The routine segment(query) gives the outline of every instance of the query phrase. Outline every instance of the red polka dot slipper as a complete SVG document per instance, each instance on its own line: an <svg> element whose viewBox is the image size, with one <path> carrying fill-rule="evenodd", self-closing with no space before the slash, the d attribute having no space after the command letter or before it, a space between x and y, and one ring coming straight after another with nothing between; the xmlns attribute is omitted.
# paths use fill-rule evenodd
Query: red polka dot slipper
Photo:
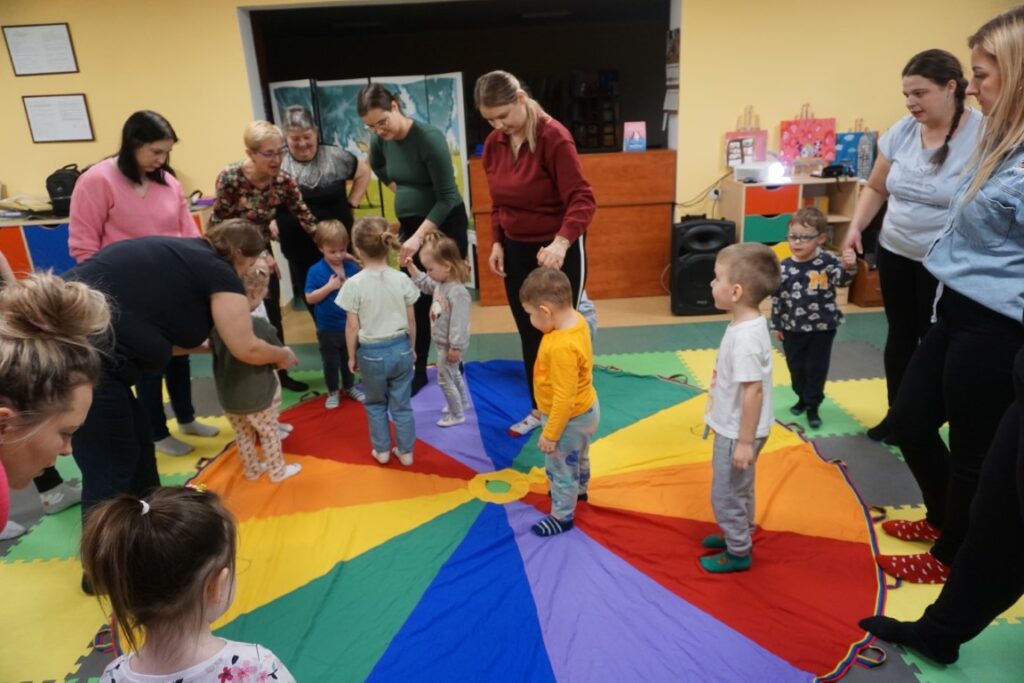
<svg viewBox="0 0 1024 683"><path fill-rule="evenodd" d="M878 555L876 561L886 574L911 583L926 584L943 584L950 574L950 567L938 560L930 553L921 553L912 555Z"/></svg>
<svg viewBox="0 0 1024 683"><path fill-rule="evenodd" d="M941 530L924 519L914 521L906 520L892 520L881 523L882 530L889 535L905 541L936 541L941 534Z"/></svg>

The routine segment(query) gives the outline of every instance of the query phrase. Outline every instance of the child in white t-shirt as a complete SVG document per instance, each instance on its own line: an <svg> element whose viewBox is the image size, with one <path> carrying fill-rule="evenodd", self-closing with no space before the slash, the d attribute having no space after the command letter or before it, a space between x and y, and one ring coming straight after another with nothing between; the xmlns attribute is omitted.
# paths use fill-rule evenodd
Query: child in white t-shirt
<svg viewBox="0 0 1024 683"><path fill-rule="evenodd" d="M727 246L717 256L712 291L716 307L731 314L732 319L721 342L710 387L705 418L706 430L714 431L712 498L713 512L722 532L704 538L703 546L722 551L699 559L701 564L708 572L719 573L747 570L751 565L752 536L754 529L754 467L757 456L768 437L772 422L772 347L767 322L759 310L759 304L778 289L780 278L780 265L773 251L763 244L745 243Z"/></svg>

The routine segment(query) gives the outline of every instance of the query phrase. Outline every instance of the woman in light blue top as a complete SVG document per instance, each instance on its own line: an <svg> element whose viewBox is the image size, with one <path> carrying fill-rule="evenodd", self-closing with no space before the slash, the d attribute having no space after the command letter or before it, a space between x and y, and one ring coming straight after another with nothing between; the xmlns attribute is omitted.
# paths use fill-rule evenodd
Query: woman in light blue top
<svg viewBox="0 0 1024 683"><path fill-rule="evenodd" d="M863 188L843 247L862 251L861 234L888 199L879 241L877 261L888 328L884 352L888 405L892 406L911 356L930 326L937 281L922 264L926 252L945 224L955 186L977 145L983 117L977 110L965 107L967 82L958 59L947 51L931 49L912 56L902 72L902 88L910 114L893 125L879 140L879 154L867 185ZM867 431L872 440L881 440L889 435L888 418Z"/></svg>
<svg viewBox="0 0 1024 683"><path fill-rule="evenodd" d="M893 520L882 525L884 531L905 540L935 540L931 552L905 556L878 556L878 562L887 573L905 580L926 583L943 582L967 532L970 510L983 462L1002 415L1013 400L1013 359L1024 343L1024 149L1024 67L1019 56L1024 48L1024 11L1019 8L1002 16L1008 19L994 28L988 25L971 38L973 76L966 93L975 96L986 118L978 149L955 192L945 227L926 255L924 265L938 279L937 320L914 353L890 413L893 435L922 491L927 511L925 519L914 521ZM939 427L949 421L949 448L939 436ZM1002 562L1002 558L993 553L990 562ZM1019 539L1007 538L1006 543L1019 543Z"/></svg>

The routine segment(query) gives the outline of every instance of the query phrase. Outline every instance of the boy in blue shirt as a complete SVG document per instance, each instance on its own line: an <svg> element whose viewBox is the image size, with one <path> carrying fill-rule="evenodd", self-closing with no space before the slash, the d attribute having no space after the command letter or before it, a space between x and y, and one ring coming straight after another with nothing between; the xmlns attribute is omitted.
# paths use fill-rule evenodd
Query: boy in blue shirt
<svg viewBox="0 0 1024 683"><path fill-rule="evenodd" d="M324 257L309 269L305 286L306 303L312 306L316 323L318 343L323 364L325 381L328 391L325 409L336 409L340 404L339 383L339 371L341 376L341 386L348 397L360 402L364 400L364 393L355 387L354 376L349 367L345 333L347 318L346 311L335 303L336 294L348 278L360 271L358 265L348 257L349 235L344 225L338 220L328 220L317 223L314 239Z"/></svg>

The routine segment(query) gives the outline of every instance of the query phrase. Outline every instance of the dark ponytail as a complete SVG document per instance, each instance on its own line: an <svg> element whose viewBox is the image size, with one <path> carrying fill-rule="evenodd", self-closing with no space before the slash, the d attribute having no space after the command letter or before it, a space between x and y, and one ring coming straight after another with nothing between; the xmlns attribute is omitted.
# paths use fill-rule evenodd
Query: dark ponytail
<svg viewBox="0 0 1024 683"><path fill-rule="evenodd" d="M932 155L932 162L937 169L942 166L949 153L949 143L960 124L965 109L966 89L968 83L963 74L962 67L957 57L944 50L930 49L914 55L909 61L902 72L902 77L919 76L927 79L943 88L951 81L956 82L955 96L955 112L942 146Z"/></svg>
<svg viewBox="0 0 1024 683"><path fill-rule="evenodd" d="M360 117L365 116L371 109L379 109L387 112L391 111L392 103L398 103L397 97L384 87L378 83L372 83L363 87L357 95L357 112Z"/></svg>

